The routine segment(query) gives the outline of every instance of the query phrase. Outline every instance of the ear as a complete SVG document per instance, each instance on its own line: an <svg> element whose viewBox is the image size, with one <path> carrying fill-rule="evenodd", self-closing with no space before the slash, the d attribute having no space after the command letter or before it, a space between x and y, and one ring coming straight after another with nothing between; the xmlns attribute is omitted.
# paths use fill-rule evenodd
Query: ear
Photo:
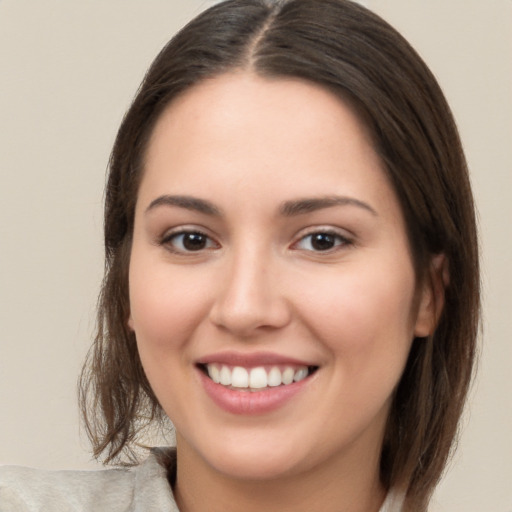
<svg viewBox="0 0 512 512"><path fill-rule="evenodd" d="M430 263L428 275L425 277L419 299L418 309L414 331L415 337L425 337L433 334L438 322L445 304L445 290L449 283L449 277L448 262L445 254L441 253L433 256Z"/></svg>
<svg viewBox="0 0 512 512"><path fill-rule="evenodd" d="M130 314L127 321L128 328L132 331L134 331L134 328L133 321L131 313Z"/></svg>

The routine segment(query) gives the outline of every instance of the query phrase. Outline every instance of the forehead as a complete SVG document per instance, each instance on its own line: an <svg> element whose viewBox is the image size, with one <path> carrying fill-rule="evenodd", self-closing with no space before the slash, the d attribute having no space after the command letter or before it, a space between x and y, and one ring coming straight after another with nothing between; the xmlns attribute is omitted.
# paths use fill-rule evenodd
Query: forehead
<svg viewBox="0 0 512 512"><path fill-rule="evenodd" d="M187 150L191 150L189 156L197 159L210 153L214 148L235 153L237 148L245 153L247 162L251 156L263 164L266 157L278 155L283 159L293 160L293 156L304 152L300 149L316 150L316 156L311 150L308 156L323 157L335 157L337 152L342 152L348 157L358 152L372 153L372 143L368 131L351 105L321 86L300 79L264 78L245 71L223 75L204 81L190 88L175 99L165 110L157 122L149 142L146 158L148 168L164 157L183 156ZM256 154L250 155L247 151L257 148ZM380 164L374 154L375 163ZM301 154L301 159L308 155Z"/></svg>
<svg viewBox="0 0 512 512"><path fill-rule="evenodd" d="M152 134L150 145L165 131L188 129L198 134L198 139L202 134L213 137L218 128L237 130L243 128L242 135L264 138L266 133L280 131L278 141L283 144L286 133L296 138L298 129L319 127L321 131L307 133L311 141L334 128L340 140L348 138L358 138L371 145L371 138L362 118L350 102L322 86L299 78L275 77L263 77L249 71L242 71L227 73L204 81L186 90L173 100L160 117ZM293 126L297 126L297 131L292 131ZM269 124L271 116L273 123ZM269 137L264 141L269 142Z"/></svg>

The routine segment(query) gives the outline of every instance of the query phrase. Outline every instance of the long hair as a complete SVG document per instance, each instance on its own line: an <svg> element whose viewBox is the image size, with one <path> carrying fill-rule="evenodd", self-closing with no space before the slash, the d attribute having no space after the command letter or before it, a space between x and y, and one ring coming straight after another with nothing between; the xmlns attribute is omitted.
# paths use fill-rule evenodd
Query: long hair
<svg viewBox="0 0 512 512"><path fill-rule="evenodd" d="M354 105L372 135L374 145L399 200L405 220L418 281L427 278L432 254L445 253L448 264L449 282L445 291L445 306L434 335L414 341L403 376L395 392L382 447L380 474L384 487L403 486L406 490L406 510L423 511L450 455L472 373L479 319L479 268L475 215L467 168L455 122L440 88L424 62L399 33L375 14L349 0L229 0L209 8L183 28L161 51L148 71L120 127L111 156L105 203L105 275L99 300L96 338L81 376L80 397L85 423L96 457L104 455L107 463L134 458L133 447L141 428L164 416L147 380L138 355L134 334L126 327L129 313L128 274L135 205L148 141L163 110L178 94L202 81L236 69L245 69L266 77L296 77L318 84Z"/></svg>

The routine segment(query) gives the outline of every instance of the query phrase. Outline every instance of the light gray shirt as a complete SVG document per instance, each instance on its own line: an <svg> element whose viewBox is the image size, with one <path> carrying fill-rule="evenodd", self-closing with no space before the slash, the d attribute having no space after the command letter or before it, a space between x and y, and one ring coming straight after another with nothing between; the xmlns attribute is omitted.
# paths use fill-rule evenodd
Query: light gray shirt
<svg viewBox="0 0 512 512"><path fill-rule="evenodd" d="M170 448L154 448L147 459L140 465L127 469L113 469L94 471L49 471L16 466L8 466L0 467L0 512L179 512L170 483L175 478L176 466L176 451ZM402 498L394 493L390 493L379 512L401 512Z"/></svg>

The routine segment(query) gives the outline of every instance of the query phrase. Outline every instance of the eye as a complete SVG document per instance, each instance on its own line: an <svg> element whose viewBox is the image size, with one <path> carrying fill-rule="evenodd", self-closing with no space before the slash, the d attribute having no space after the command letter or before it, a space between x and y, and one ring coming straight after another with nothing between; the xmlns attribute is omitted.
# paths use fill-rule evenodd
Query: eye
<svg viewBox="0 0 512 512"><path fill-rule="evenodd" d="M351 244L350 240L336 232L328 231L318 231L316 232L310 233L303 237L296 243L294 244L294 248L302 250L318 252L328 252L340 246L345 246Z"/></svg>
<svg viewBox="0 0 512 512"><path fill-rule="evenodd" d="M199 231L189 230L191 231L181 231L169 234L162 240L161 244L166 246L174 252L179 253L197 252L218 247L218 244L207 235Z"/></svg>

